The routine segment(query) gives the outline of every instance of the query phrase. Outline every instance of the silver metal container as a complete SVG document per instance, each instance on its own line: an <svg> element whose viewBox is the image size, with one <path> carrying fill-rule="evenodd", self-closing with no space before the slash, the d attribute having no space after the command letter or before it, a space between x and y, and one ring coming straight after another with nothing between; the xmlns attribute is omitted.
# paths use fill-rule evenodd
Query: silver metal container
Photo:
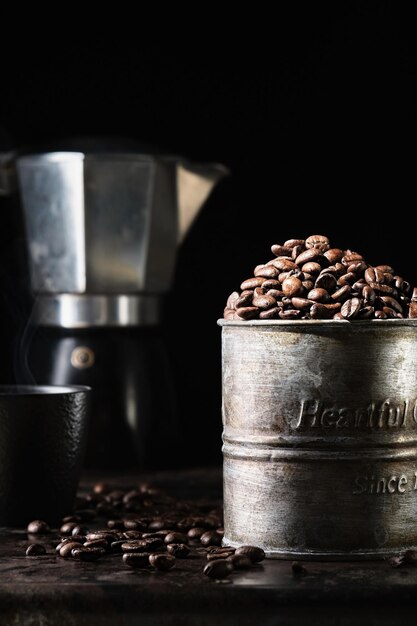
<svg viewBox="0 0 417 626"><path fill-rule="evenodd" d="M248 544L262 546L269 557L315 559L355 559L378 558L417 547L417 320L376 320L350 323L343 321L220 321L222 328L222 353L225 544L235 546Z"/></svg>

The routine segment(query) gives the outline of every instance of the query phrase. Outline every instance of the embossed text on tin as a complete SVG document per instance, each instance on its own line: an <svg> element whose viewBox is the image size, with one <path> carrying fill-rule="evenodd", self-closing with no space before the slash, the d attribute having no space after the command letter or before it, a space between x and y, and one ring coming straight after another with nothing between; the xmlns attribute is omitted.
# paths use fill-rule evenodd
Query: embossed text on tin
<svg viewBox="0 0 417 626"><path fill-rule="evenodd" d="M292 421L290 425L297 430L309 428L340 429L348 428L361 429L380 429L405 428L410 425L417 425L417 399L412 400L406 399L397 402L387 398L379 402L371 402L366 406L355 408L335 404L329 405L319 400L309 399L301 401L300 411L296 420Z"/></svg>
<svg viewBox="0 0 417 626"><path fill-rule="evenodd" d="M402 494L408 491L417 491L417 470L411 476L404 473L393 474L385 476L377 475L357 475L354 480L352 491L353 495L370 494Z"/></svg>

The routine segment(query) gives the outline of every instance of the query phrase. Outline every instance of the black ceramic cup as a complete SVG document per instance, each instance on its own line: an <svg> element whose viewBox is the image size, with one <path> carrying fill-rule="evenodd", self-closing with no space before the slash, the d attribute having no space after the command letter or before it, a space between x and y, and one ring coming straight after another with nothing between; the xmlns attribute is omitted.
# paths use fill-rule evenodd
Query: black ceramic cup
<svg viewBox="0 0 417 626"><path fill-rule="evenodd" d="M72 510L81 472L88 428L90 388L79 386L0 386L0 526L26 526L30 520L41 519L53 525Z"/></svg>

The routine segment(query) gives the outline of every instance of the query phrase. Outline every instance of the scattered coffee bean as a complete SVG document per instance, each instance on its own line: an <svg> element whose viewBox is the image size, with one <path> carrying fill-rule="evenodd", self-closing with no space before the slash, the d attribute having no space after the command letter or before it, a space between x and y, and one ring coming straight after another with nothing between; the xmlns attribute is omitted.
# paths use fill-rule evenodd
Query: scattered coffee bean
<svg viewBox="0 0 417 626"><path fill-rule="evenodd" d="M146 552L141 553L127 553L123 554L122 560L124 564L131 568L143 568L149 566L149 560L150 554Z"/></svg>
<svg viewBox="0 0 417 626"><path fill-rule="evenodd" d="M190 549L187 544L179 543L172 543L167 545L167 552L177 558L186 558L190 553Z"/></svg>
<svg viewBox="0 0 417 626"><path fill-rule="evenodd" d="M178 532L171 532L166 535L164 540L165 544L176 543L180 543L187 544L188 542L188 537L186 534Z"/></svg>
<svg viewBox="0 0 417 626"><path fill-rule="evenodd" d="M71 535L74 528L78 526L78 524L74 522L67 522L61 526L59 530L61 535Z"/></svg>
<svg viewBox="0 0 417 626"><path fill-rule="evenodd" d="M160 571L167 571L171 569L175 566L176 558L171 554L165 554L160 553L156 554L149 554L149 562L151 566Z"/></svg>
<svg viewBox="0 0 417 626"><path fill-rule="evenodd" d="M71 553L74 559L86 562L90 562L98 560L101 556L105 554L105 550L102 548L91 548L80 546L82 547L77 547L72 549Z"/></svg>
<svg viewBox="0 0 417 626"><path fill-rule="evenodd" d="M224 559L209 561L204 568L203 573L207 576L212 579L224 579L232 573L234 568L232 563Z"/></svg>
<svg viewBox="0 0 417 626"><path fill-rule="evenodd" d="M26 556L37 556L46 554L46 550L44 546L40 544L32 544L27 547L26 552Z"/></svg>
<svg viewBox="0 0 417 626"><path fill-rule="evenodd" d="M206 528L197 527L193 527L192 529L191 527L187 534L188 538L192 540L199 540L202 535L206 532Z"/></svg>
<svg viewBox="0 0 417 626"><path fill-rule="evenodd" d="M241 546L236 549L235 554L247 556L253 563L257 563L263 561L265 558L265 553L263 549L259 547L253 546Z"/></svg>
<svg viewBox="0 0 417 626"><path fill-rule="evenodd" d="M242 554L233 554L225 558L232 564L234 569L239 570L250 569L253 564L251 560L246 556Z"/></svg>
<svg viewBox="0 0 417 626"><path fill-rule="evenodd" d="M46 534L50 532L50 528L48 524L44 521L40 520L33 520L35 521L30 522L27 527L27 532L31 534Z"/></svg>
<svg viewBox="0 0 417 626"><path fill-rule="evenodd" d="M214 531L207 531L200 537L200 541L203 546L221 546L222 541L222 537Z"/></svg>
<svg viewBox="0 0 417 626"><path fill-rule="evenodd" d="M305 576L308 572L306 568L300 562L296 561L294 561L291 566L292 572L294 577L300 577Z"/></svg>
<svg viewBox="0 0 417 626"><path fill-rule="evenodd" d="M66 543L61 547L59 551L59 555L64 558L69 558L72 554L72 550L76 548L81 548L83 544L73 541L69 541L71 542Z"/></svg>
<svg viewBox="0 0 417 626"><path fill-rule="evenodd" d="M87 527L79 525L75 525L77 526L74 526L71 532L71 535L74 537L81 536L85 536L89 533L89 529Z"/></svg>

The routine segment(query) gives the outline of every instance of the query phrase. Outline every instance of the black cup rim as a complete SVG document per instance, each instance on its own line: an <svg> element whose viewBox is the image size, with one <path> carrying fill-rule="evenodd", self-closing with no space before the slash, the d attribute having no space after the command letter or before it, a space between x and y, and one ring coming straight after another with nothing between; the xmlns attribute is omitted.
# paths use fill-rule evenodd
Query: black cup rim
<svg viewBox="0 0 417 626"><path fill-rule="evenodd" d="M4 398L9 397L18 398L16 397L41 396L47 396L56 395L60 396L65 395L91 391L91 387L80 385L0 385L0 397Z"/></svg>

